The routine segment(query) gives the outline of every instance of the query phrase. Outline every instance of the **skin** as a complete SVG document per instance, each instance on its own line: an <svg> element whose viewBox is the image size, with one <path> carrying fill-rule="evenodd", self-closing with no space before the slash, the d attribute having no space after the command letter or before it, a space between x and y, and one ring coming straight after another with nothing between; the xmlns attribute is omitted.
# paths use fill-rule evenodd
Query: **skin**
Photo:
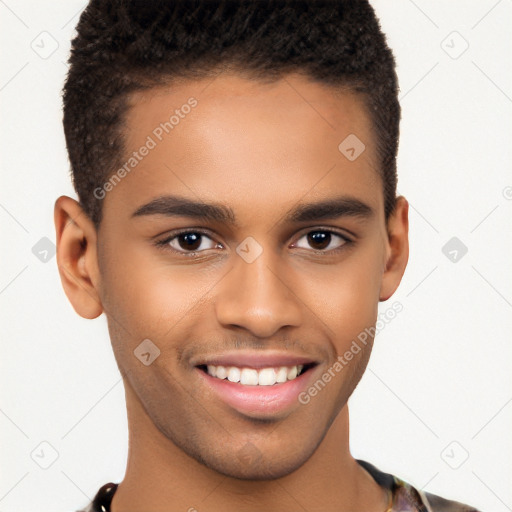
<svg viewBox="0 0 512 512"><path fill-rule="evenodd" d="M324 512L359 510L382 512L386 507L387 495L349 453L348 399L366 368L373 339L306 405L298 403L280 414L243 414L229 407L201 383L191 360L238 348L287 350L320 362L314 370L318 379L344 353L363 330L376 324L378 302L390 299L401 281L408 259L408 202L398 196L395 211L386 224L382 183L376 171L375 141L362 98L348 91L339 92L295 74L271 83L262 83L234 74L222 74L215 79L199 80L134 94L126 122L126 146L130 152L139 148L156 127L192 96L199 102L103 200L103 219L98 232L75 200L62 195L55 203L58 266L65 291L78 315L91 319L106 313L112 345L125 387L129 429L128 470L112 501L112 512L159 511L257 511L302 510ZM238 226L219 221L162 215L131 216L136 209L164 193L231 207ZM288 212L299 204L321 201L346 194L369 205L374 213L368 217L348 216L299 222L284 221ZM208 234L197 243L195 256L186 256L186 243L175 237L166 250L153 244L184 228L202 228ZM351 132L365 144L366 150L352 163L337 148ZM249 235L262 247L263 253L250 264L238 255L236 247ZM161 354L147 367L133 354L143 339L151 339ZM320 231L333 233L327 244L311 241L306 235Z"/></svg>

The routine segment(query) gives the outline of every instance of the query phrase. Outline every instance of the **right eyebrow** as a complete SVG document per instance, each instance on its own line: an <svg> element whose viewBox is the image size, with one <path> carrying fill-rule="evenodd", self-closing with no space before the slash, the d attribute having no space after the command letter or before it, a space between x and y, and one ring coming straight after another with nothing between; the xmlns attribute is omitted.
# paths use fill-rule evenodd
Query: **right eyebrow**
<svg viewBox="0 0 512 512"><path fill-rule="evenodd" d="M171 195L160 196L143 205L133 212L132 217L155 215L180 216L208 220L212 220L236 226L235 214L232 209L224 205L215 203L208 203L201 201L194 201L183 197Z"/></svg>

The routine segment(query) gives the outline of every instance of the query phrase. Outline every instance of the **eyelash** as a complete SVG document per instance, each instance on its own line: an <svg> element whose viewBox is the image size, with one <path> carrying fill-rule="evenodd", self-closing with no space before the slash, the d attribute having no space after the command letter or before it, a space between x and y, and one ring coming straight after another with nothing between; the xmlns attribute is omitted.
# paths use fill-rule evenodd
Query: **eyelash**
<svg viewBox="0 0 512 512"><path fill-rule="evenodd" d="M198 251L185 251L177 250L168 245L172 240L182 235L189 234L198 234L204 236L213 240L209 232L203 230L201 229L189 228L187 229L171 233L170 235L163 239L155 242L155 245L160 249L173 252L181 255L185 257L198 257L197 255L208 250L209 249ZM345 249L354 242L345 235L329 228L314 228L302 234L299 239L312 233L327 233L335 235L341 238L344 242L341 246L334 249L327 250L315 249L310 250L315 254L336 254Z"/></svg>

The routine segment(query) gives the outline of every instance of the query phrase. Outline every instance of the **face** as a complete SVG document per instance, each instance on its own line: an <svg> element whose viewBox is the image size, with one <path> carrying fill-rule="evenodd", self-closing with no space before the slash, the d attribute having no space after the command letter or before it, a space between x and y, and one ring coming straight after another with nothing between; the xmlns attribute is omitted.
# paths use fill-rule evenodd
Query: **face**
<svg viewBox="0 0 512 512"><path fill-rule="evenodd" d="M97 235L98 279L94 286L107 317L115 357L129 387L147 415L162 434L194 459L223 474L253 480L283 476L300 467L315 451L358 382L366 366L373 341L369 336L348 364L339 369L336 363L365 329L375 325L378 301L390 297L398 285L407 259L402 246L401 264L396 266L384 216L383 186L376 170L375 140L362 98L350 92L337 93L326 86L292 75L273 83L261 83L233 75L223 75L213 80L198 81L135 94L126 122L127 172L104 188L103 219ZM221 379L224 369L234 381L242 371L244 384ZM303 372L293 380L293 368L301 363ZM292 380L268 384L280 375ZM317 382L317 393L308 392ZM219 376L208 375L208 367Z"/></svg>

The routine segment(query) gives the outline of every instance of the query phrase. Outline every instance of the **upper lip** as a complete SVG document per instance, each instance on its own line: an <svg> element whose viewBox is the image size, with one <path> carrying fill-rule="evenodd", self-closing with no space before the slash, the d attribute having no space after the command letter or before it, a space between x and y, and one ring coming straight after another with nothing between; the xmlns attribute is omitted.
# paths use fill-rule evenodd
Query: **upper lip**
<svg viewBox="0 0 512 512"><path fill-rule="evenodd" d="M260 368L286 366L313 364L317 364L317 361L309 357L295 355L290 353L273 351L268 350L264 351L248 351L236 350L236 351L207 356L197 360L193 365L195 366L208 365L213 365Z"/></svg>

